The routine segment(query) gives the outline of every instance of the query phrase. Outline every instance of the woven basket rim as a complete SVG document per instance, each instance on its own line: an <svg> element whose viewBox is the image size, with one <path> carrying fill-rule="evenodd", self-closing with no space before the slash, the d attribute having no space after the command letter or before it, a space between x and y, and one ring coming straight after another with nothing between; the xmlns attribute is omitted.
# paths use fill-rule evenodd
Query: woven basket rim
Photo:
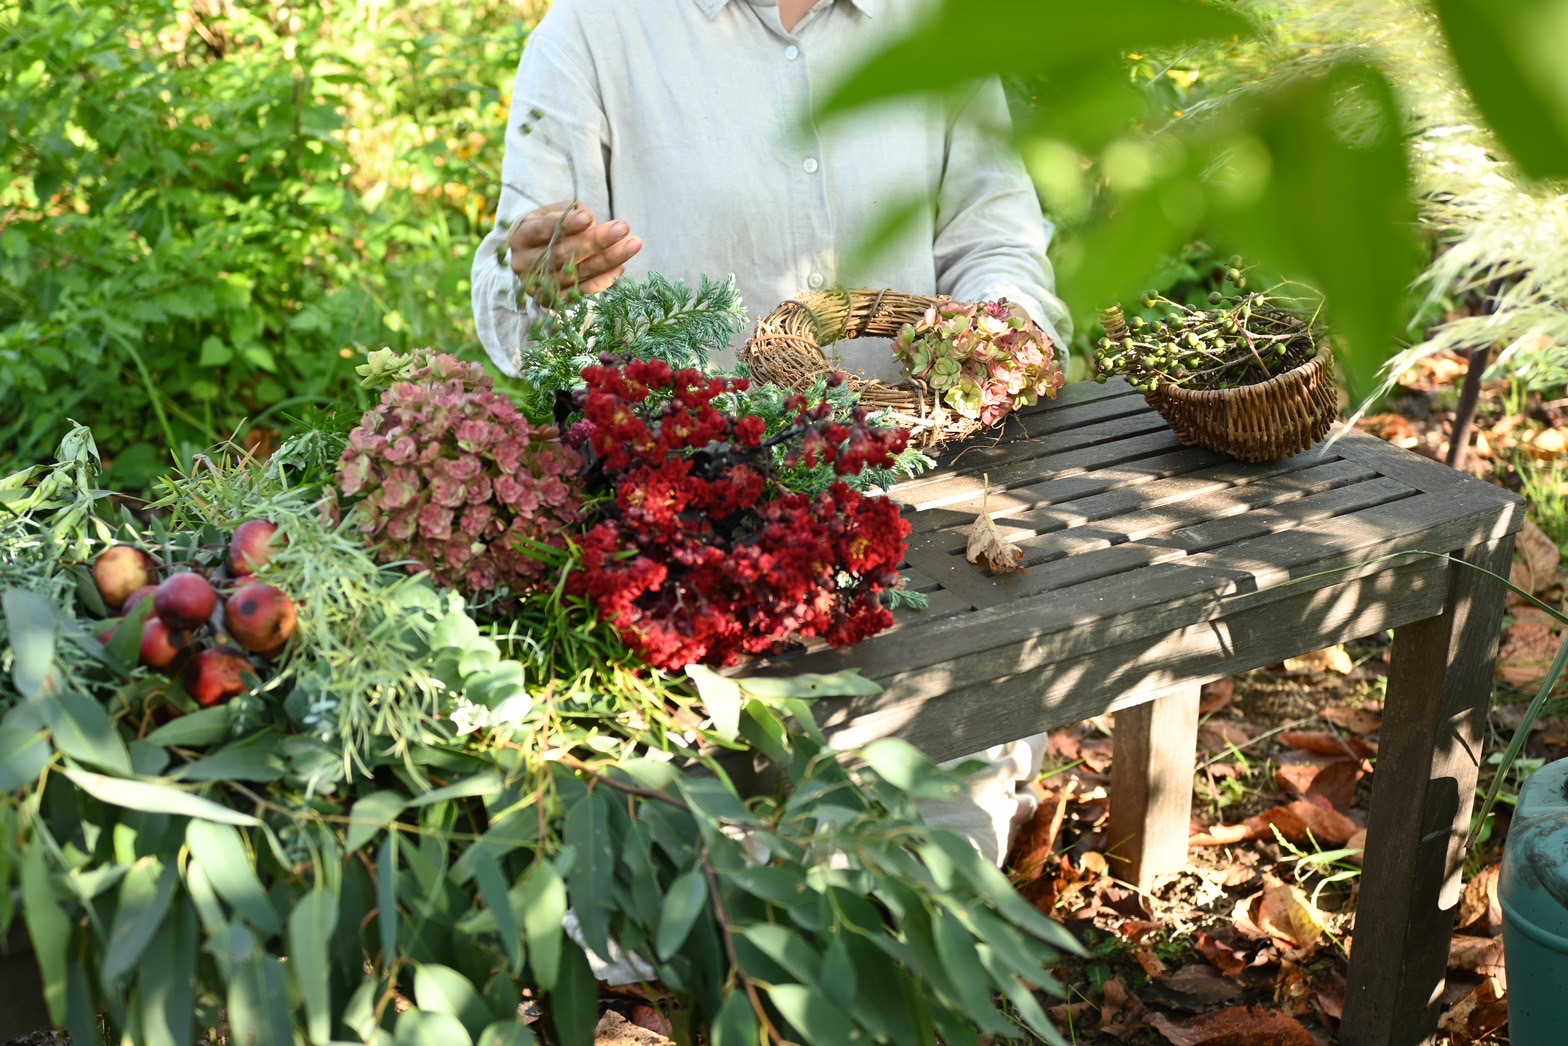
<svg viewBox="0 0 1568 1046"><path fill-rule="evenodd" d="M1331 361L1333 352L1331 343L1326 339L1319 339L1317 350L1311 358L1275 376L1254 384L1226 389L1187 389L1174 386L1165 386L1157 389L1154 394L1178 402L1193 404L1206 404L1218 401L1264 397L1292 386L1302 385L1315 379L1316 373Z"/></svg>

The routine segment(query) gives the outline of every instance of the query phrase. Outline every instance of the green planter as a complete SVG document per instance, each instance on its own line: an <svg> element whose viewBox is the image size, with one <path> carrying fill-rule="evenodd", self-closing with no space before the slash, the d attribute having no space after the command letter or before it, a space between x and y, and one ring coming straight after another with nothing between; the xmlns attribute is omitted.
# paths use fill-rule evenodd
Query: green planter
<svg viewBox="0 0 1568 1046"><path fill-rule="evenodd" d="M1525 784L1506 840L1498 893L1503 911L1510 1040L1513 1046L1555 1046L1563 1041L1564 992L1568 990L1568 794L1568 760L1559 760L1540 769Z"/></svg>

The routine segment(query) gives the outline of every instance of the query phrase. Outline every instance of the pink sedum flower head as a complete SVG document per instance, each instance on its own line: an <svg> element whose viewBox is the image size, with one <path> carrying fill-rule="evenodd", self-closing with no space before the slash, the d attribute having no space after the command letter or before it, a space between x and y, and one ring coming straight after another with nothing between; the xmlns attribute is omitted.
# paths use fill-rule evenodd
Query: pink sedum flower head
<svg viewBox="0 0 1568 1046"><path fill-rule="evenodd" d="M546 582L545 568L523 543L530 540L563 548L567 536L578 531L583 509L575 488L562 481L580 470L581 455L560 443L554 428L532 425L494 385L481 366L427 350L414 353L412 373L389 388L352 433L338 467L336 489L329 491L329 512L346 505L382 562L405 562L411 572L426 570L437 583L470 596L504 589L521 595Z"/></svg>
<svg viewBox="0 0 1568 1046"><path fill-rule="evenodd" d="M1053 398L1066 381L1049 336L1033 323L1021 307L1004 298L989 302L969 303L946 301L933 304L918 322L907 325L894 341L893 350L911 378L933 390L951 410L989 426L997 423L1014 410L1036 403L1041 396Z"/></svg>

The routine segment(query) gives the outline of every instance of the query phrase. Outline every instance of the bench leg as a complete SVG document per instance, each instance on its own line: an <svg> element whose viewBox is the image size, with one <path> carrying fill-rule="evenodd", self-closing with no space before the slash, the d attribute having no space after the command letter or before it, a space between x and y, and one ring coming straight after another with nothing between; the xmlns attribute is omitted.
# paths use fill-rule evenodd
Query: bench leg
<svg viewBox="0 0 1568 1046"><path fill-rule="evenodd" d="M1447 606L1442 615L1396 629L1369 820L1363 878L1357 901L1344 1013L1339 1040L1342 1046L1415 1046L1431 1042L1445 979L1449 946L1460 898L1464 840L1469 829L1506 589L1479 571L1453 565ZM1462 559L1507 577L1514 541L1510 537L1467 549Z"/></svg>
<svg viewBox="0 0 1568 1046"><path fill-rule="evenodd" d="M1116 711L1114 724L1108 841L1112 875L1144 891L1157 876L1178 870L1186 865L1199 712L1200 687L1194 686L1152 701Z"/></svg>

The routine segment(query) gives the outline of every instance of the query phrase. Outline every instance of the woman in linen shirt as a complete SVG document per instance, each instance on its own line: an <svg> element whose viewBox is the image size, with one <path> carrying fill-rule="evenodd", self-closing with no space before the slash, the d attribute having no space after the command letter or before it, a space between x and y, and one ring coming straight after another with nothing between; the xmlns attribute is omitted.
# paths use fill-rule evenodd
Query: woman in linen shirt
<svg viewBox="0 0 1568 1046"><path fill-rule="evenodd" d="M573 258L579 289L594 294L624 272L640 278L650 272L687 279L731 274L753 320L802 291L835 286L871 286L973 301L1006 297L1021 304L1061 347L1069 330L1046 255L1048 228L1023 165L997 133L1009 120L1000 83L986 82L958 107L937 99L899 99L822 122L811 117L811 107L880 46L911 28L923 3L908 0L557 0L529 39L518 72L507 133L498 224L475 255L472 290L479 336L496 365L511 375L528 328L528 308L517 304L518 275L534 271L547 244L556 237L546 274L561 280L561 265ZM916 201L928 201L894 244L863 260L856 248L891 216ZM581 202L557 232L567 201ZM497 263L498 252L509 245L510 268Z"/></svg>
<svg viewBox="0 0 1568 1046"><path fill-rule="evenodd" d="M1049 229L1021 160L1005 145L1006 102L999 82L987 82L958 103L935 99L900 99L820 122L811 107L885 42L913 27L921 0L557 0L528 39L513 93L496 230L481 243L473 266L473 303L480 339L501 371L514 375L530 323L531 299L517 300L524 275L595 294L624 273L686 279L731 274L753 319L808 288L869 286L969 300L1017 301L1064 348L1069 325L1046 256ZM988 769L971 779L970 795L940 804L922 804L928 821L962 831L994 862L1004 857L1011 825L1034 809L1025 783L1038 773L1044 736L988 749ZM845 364L865 374L899 380L890 352L853 341L842 348ZM857 246L915 200L920 211L893 245L866 259ZM714 363L733 364L733 347Z"/></svg>

